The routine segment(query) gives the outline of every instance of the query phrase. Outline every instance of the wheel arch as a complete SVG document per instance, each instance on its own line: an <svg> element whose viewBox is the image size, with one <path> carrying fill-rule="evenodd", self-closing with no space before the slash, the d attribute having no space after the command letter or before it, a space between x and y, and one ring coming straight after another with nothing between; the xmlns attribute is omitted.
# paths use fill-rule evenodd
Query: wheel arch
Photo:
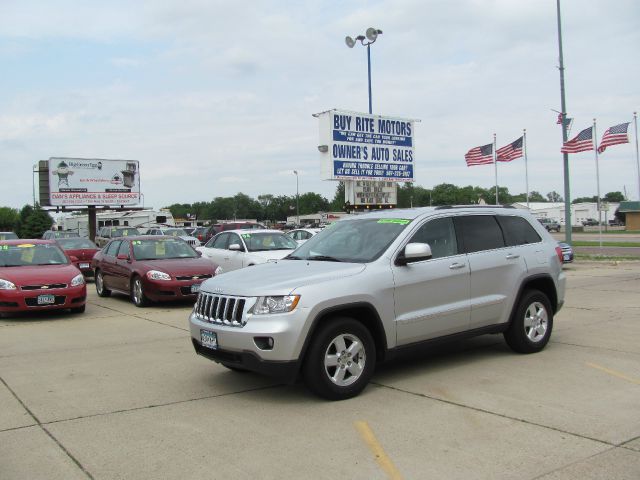
<svg viewBox="0 0 640 480"><path fill-rule="evenodd" d="M348 303L327 308L319 312L315 317L305 339L299 358L302 362L306 356L309 346L317 331L326 321L333 317L339 316L350 317L364 325L371 333L374 341L376 352L376 357L379 362L386 357L387 351L387 341L385 331L380 317L374 306L366 302Z"/></svg>
<svg viewBox="0 0 640 480"><path fill-rule="evenodd" d="M555 284L551 276L544 274L532 276L527 278L521 283L513 308L510 321L513 319L518 302L522 295L527 290L538 290L545 294L550 301L554 315L558 310L558 297Z"/></svg>

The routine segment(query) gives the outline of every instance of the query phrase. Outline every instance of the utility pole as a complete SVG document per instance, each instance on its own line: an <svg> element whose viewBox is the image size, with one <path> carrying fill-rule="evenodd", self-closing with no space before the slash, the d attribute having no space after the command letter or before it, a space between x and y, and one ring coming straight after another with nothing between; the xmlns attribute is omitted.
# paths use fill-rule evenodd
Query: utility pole
<svg viewBox="0 0 640 480"><path fill-rule="evenodd" d="M560 85L561 93L561 116L563 145L567 142L568 138L566 116L566 107L563 57L562 38L561 19L560 0L557 0L557 18L558 34L559 56ZM570 183L569 168L569 158L568 153L563 153L564 185L565 219L565 242L571 244L572 234L571 211Z"/></svg>

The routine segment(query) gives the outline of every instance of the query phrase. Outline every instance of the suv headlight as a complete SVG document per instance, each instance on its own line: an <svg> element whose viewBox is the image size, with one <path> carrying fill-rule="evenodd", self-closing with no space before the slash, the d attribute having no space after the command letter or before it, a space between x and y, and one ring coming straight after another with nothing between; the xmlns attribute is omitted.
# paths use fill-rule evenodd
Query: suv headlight
<svg viewBox="0 0 640 480"><path fill-rule="evenodd" d="M170 275L164 272L159 271L155 270L150 270L146 275L148 279L153 280L171 280L171 279Z"/></svg>
<svg viewBox="0 0 640 480"><path fill-rule="evenodd" d="M71 281L71 286L73 287L81 285L85 283L84 278L82 274L78 274L78 275L74 277Z"/></svg>
<svg viewBox="0 0 640 480"><path fill-rule="evenodd" d="M1 279L0 280L0 290L15 290L16 288L15 284L7 280Z"/></svg>
<svg viewBox="0 0 640 480"><path fill-rule="evenodd" d="M253 308L253 314L259 315L263 314L284 313L289 312L295 309L300 299L300 295L290 295L286 296L269 296L259 297Z"/></svg>

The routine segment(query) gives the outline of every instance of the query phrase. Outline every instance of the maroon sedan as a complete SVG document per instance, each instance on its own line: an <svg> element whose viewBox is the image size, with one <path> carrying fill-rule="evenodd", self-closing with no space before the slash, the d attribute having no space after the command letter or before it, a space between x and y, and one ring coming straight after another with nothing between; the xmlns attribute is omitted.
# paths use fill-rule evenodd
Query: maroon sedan
<svg viewBox="0 0 640 480"><path fill-rule="evenodd" d="M0 313L60 309L67 309L79 313L84 312L86 299L86 285L82 274L54 241L31 239L27 240L12 240L0 241Z"/></svg>
<svg viewBox="0 0 640 480"><path fill-rule="evenodd" d="M185 299L195 301L201 282L214 276L217 266L207 259L201 258L199 253L183 240L177 237L161 236L135 236L112 240L93 257L92 264L95 275L96 290L99 296L106 297L115 291L129 295L134 304L139 307L146 306L151 301L167 301Z"/></svg>
<svg viewBox="0 0 640 480"><path fill-rule="evenodd" d="M66 253L77 268L82 272L85 277L93 277L93 270L91 267L91 262L94 256L99 250L97 246L87 238L77 237L72 237L68 238L57 238L56 241Z"/></svg>

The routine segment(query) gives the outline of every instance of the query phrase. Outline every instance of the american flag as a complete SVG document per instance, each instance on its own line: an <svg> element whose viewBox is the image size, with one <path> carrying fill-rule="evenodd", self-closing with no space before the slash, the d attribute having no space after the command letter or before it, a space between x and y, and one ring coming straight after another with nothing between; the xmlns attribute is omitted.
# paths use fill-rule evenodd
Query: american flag
<svg viewBox="0 0 640 480"><path fill-rule="evenodd" d="M607 129L604 134L602 140L598 149L598 153L603 153L607 147L618 144L630 143L629 142L627 131L630 122L625 123L613 126Z"/></svg>
<svg viewBox="0 0 640 480"><path fill-rule="evenodd" d="M561 153L576 153L591 150L593 149L593 127L589 127L589 128L582 130L577 136L570 140L565 143L561 149Z"/></svg>
<svg viewBox="0 0 640 480"><path fill-rule="evenodd" d="M523 137L521 137L509 144L503 147L496 150L497 160L503 162L508 162L523 156Z"/></svg>
<svg viewBox="0 0 640 480"><path fill-rule="evenodd" d="M465 155L465 159L468 166L488 164L493 164L493 144L487 144L487 145L476 147L468 151Z"/></svg>

